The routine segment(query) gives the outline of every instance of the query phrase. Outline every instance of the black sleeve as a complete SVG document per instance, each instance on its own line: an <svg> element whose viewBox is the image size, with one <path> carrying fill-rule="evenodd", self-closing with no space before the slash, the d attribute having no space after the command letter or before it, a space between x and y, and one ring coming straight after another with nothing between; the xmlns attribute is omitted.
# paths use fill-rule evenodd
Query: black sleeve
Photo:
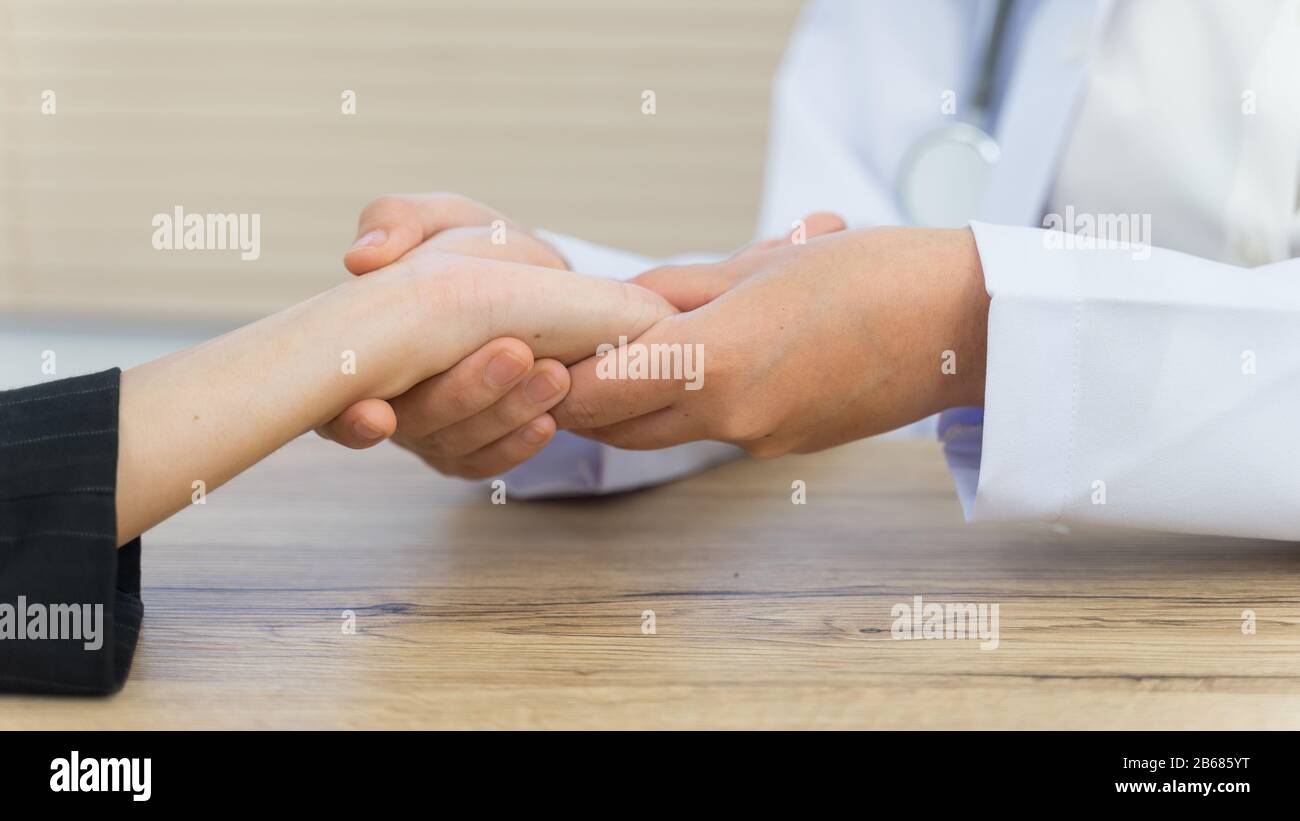
<svg viewBox="0 0 1300 821"><path fill-rule="evenodd" d="M117 550L115 506L120 370L114 370L0 393L0 690L92 694L111 693L122 687L129 670L143 614L140 592L140 540Z"/></svg>

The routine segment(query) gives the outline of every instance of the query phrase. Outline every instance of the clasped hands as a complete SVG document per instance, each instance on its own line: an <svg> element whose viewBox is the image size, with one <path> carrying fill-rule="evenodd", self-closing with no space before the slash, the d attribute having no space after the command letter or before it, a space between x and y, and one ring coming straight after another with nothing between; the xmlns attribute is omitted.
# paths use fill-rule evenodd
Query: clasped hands
<svg viewBox="0 0 1300 821"><path fill-rule="evenodd" d="M595 340L579 361L534 357L535 341L505 335L495 338L447 370L386 401L376 398L359 400L317 431L322 435L352 448L368 447L390 437L444 474L479 479L508 470L539 452L561 428L622 448L651 449L704 439L731 442L760 457L814 451L895 428L949 407L983 404L988 299L972 234L966 229L883 228L848 230L837 216L818 213L786 237L759 242L718 263L659 267L643 272L625 286L619 309L633 302L627 324L633 343L700 346L705 355L703 389L688 391L682 379L603 379L595 346L618 338ZM344 257L348 270L360 276L400 261L417 266L422 254L453 254L561 270L569 267L556 249L487 206L451 193L381 197L362 211L356 242ZM604 332L617 320L607 315ZM583 299L580 286L570 298Z"/></svg>

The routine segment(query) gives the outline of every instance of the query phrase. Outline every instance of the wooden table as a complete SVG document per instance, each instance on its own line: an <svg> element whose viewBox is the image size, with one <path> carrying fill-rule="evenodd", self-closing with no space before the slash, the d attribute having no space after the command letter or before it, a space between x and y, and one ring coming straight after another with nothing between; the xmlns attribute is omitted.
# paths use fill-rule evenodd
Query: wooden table
<svg viewBox="0 0 1300 821"><path fill-rule="evenodd" d="M145 537L145 626L131 678L122 693L107 699L14 697L0 698L0 728L801 728L1300 728L1300 546L1283 543L1116 532L1061 532L1042 526L965 526L935 443L868 441L809 457L737 462L671 486L607 499L492 505L487 487L444 480L395 447L354 454L306 437ZM928 602L998 603L1000 643L984 652L978 640L894 640L890 608L920 595ZM807 505L791 504L791 482L807 483ZM1257 634L1242 634L1242 611L1256 612ZM654 611L654 635L642 633L646 610ZM344 632L345 610L355 614L355 633Z"/></svg>

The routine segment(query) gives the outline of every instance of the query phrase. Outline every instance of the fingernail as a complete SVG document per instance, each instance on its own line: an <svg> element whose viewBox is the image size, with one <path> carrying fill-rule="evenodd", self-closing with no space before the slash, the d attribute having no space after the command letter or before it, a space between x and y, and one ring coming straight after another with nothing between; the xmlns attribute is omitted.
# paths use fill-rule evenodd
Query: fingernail
<svg viewBox="0 0 1300 821"><path fill-rule="evenodd" d="M528 399L535 404L542 404L553 398L559 393L560 389L553 379L546 373L539 373L530 379L525 386L524 392Z"/></svg>
<svg viewBox="0 0 1300 821"><path fill-rule="evenodd" d="M359 419L353 423L352 428L357 435L366 440L372 440L380 438L384 435L383 431L373 425L364 419Z"/></svg>
<svg viewBox="0 0 1300 821"><path fill-rule="evenodd" d="M350 251L365 247L376 246L383 244L387 238L387 233L382 229L376 229L368 232L357 239L349 250Z"/></svg>
<svg viewBox="0 0 1300 821"><path fill-rule="evenodd" d="M485 380L489 386L499 388L511 383L525 371L529 365L510 353L503 351L494 356L485 369Z"/></svg>
<svg viewBox="0 0 1300 821"><path fill-rule="evenodd" d="M527 444L536 446L542 443L546 440L548 434L545 429L535 424L530 424L522 430L521 437Z"/></svg>

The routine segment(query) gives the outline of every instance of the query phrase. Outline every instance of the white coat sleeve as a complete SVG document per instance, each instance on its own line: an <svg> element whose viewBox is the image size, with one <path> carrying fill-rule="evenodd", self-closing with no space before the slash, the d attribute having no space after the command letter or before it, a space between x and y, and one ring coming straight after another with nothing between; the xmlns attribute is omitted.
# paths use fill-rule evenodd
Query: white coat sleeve
<svg viewBox="0 0 1300 821"><path fill-rule="evenodd" d="M967 409L946 413L939 427L968 517L975 521L1039 520L1113 525L1222 535L1300 539L1300 426L1300 258L1249 270L1160 249L1063 249L1059 232L973 223L989 295L988 364L983 418Z"/></svg>
<svg viewBox="0 0 1300 821"><path fill-rule="evenodd" d="M513 497L522 499L615 493L669 482L744 454L739 448L716 442L696 442L654 451L636 451L620 449L586 439L566 431L561 431L539 454L504 474L507 490ZM595 276L625 280L663 261L610 248L548 231L536 231L538 235L556 248L574 270ZM713 257L694 256L675 258L675 262L704 261Z"/></svg>

